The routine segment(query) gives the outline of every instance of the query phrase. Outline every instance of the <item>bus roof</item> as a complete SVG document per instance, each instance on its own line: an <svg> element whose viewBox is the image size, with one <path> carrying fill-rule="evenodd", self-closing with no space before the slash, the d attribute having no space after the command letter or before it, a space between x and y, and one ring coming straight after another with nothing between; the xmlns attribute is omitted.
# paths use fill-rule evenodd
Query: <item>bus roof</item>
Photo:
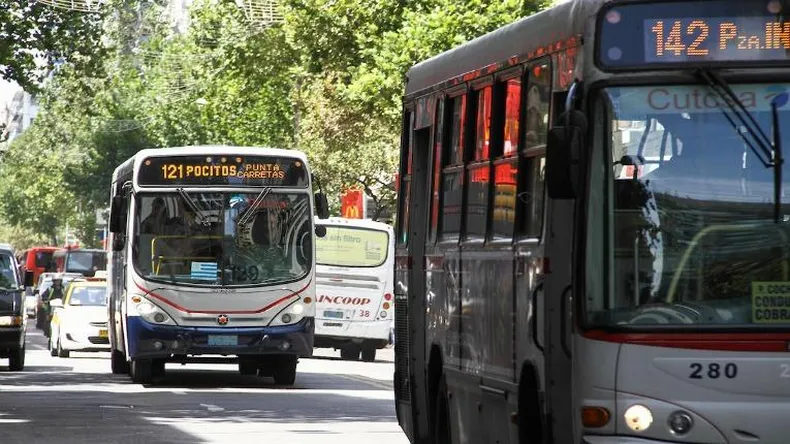
<svg viewBox="0 0 790 444"><path fill-rule="evenodd" d="M113 173L113 182L117 181L120 170L132 168L136 171L140 162L146 157L161 156L196 155L219 155L223 154L230 155L234 154L243 155L265 155L295 158L300 160L307 165L309 165L306 156L303 152L296 150L266 147L244 147L221 145L202 145L198 146L190 146L146 149L141 150L117 167Z"/></svg>
<svg viewBox="0 0 790 444"><path fill-rule="evenodd" d="M579 36L583 33L586 18L597 11L603 4L611 0L570 0L514 22L419 63L408 70L407 75L405 95L409 96L441 83L513 57L523 56L537 49Z"/></svg>

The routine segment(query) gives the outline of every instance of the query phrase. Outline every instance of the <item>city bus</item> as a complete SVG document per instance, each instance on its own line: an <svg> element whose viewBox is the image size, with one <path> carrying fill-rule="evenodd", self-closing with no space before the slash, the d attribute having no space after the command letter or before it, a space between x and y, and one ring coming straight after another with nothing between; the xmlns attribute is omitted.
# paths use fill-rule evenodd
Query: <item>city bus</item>
<svg viewBox="0 0 790 444"><path fill-rule="evenodd" d="M790 2L769 0L641 1L568 0L415 65L407 73L404 97L395 272L395 395L399 423L412 443L746 443L784 443L790 435L790 388L790 215L784 207L790 197L781 138L790 134L790 23Z"/></svg>
<svg viewBox="0 0 790 444"><path fill-rule="evenodd" d="M256 147L194 146L142 150L116 168L112 178L108 245L111 253L107 275L111 367L114 374L128 373L135 383L154 382L164 376L166 363L219 362L237 363L240 374L273 377L277 385L291 385L295 381L298 358L312 356L314 340L315 290L314 217L327 218L326 196L321 192L312 193L313 178L304 152Z"/></svg>
<svg viewBox="0 0 790 444"><path fill-rule="evenodd" d="M342 360L352 360L375 361L377 350L389 345L393 308L394 233L391 225L367 219L355 219L334 217L317 223L326 229L326 236L316 239L316 318L315 347L340 349Z"/></svg>
<svg viewBox="0 0 790 444"><path fill-rule="evenodd" d="M20 275L24 275L28 271L33 272L33 278L34 282L38 282L40 274L49 271L54 271L52 260L53 255L59 248L52 246L37 246L24 250L17 255L17 259L21 266Z"/></svg>
<svg viewBox="0 0 790 444"><path fill-rule="evenodd" d="M86 277L93 277L97 271L106 271L107 267L107 252L100 249L88 249L72 246L68 246L55 250L52 256L52 263L51 268L60 273L79 273Z"/></svg>

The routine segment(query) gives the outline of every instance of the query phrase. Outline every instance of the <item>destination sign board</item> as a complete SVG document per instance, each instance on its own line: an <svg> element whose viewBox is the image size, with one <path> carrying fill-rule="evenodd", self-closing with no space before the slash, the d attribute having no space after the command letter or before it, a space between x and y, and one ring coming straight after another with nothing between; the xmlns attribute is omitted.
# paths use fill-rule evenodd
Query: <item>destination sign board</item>
<svg viewBox="0 0 790 444"><path fill-rule="evenodd" d="M303 162L297 159L268 156L246 156L224 155L211 156L201 155L190 155L186 156L154 156L144 159L140 166L137 179L140 186L263 186L290 187L307 187L308 183L307 171Z"/></svg>
<svg viewBox="0 0 790 444"><path fill-rule="evenodd" d="M790 58L790 17L786 17L783 2L760 0L741 1L737 0L715 0L711 1L680 2L672 1L627 4L616 4L602 11L598 23L598 43L596 47L596 58L598 65L605 69L654 69L660 67L678 67L684 65L715 64L745 64L787 62Z"/></svg>

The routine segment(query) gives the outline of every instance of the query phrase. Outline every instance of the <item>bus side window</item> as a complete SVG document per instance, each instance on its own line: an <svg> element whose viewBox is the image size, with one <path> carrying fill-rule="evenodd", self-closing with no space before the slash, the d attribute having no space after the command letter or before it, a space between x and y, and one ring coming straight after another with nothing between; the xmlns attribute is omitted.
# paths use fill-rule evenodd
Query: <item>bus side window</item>
<svg viewBox="0 0 790 444"><path fill-rule="evenodd" d="M471 239L483 239L487 233L488 212L489 206L491 166L490 162L491 148L491 128L493 93L493 87L489 85L473 92L475 99L475 116L474 151L470 160L471 164L467 166L468 183L465 231L465 237Z"/></svg>
<svg viewBox="0 0 790 444"><path fill-rule="evenodd" d="M521 189L519 200L523 210L519 232L529 238L540 238L543 224L545 155L550 108L552 71L548 61L531 64L527 71L527 85L525 109L525 131L521 165L522 170Z"/></svg>
<svg viewBox="0 0 790 444"><path fill-rule="evenodd" d="M499 85L499 94L500 99L496 105L496 113L504 117L494 129L501 133L497 145L501 146L501 158L494 162L494 189L491 234L493 240L507 240L512 239L515 229L515 223L518 163L519 141L519 132L521 113L522 80L517 77L506 80Z"/></svg>
<svg viewBox="0 0 790 444"><path fill-rule="evenodd" d="M460 95L448 100L448 106L451 111L449 139L450 143L448 159L448 165L442 169L442 184L441 189L443 214L441 220L441 241L457 241L461 231L464 179L464 148L467 113L467 95Z"/></svg>
<svg viewBox="0 0 790 444"><path fill-rule="evenodd" d="M398 210L397 220L398 232L397 241L398 245L408 245L410 186L411 176L412 133L414 114L410 109L404 115L400 164L400 172L406 172L397 179L400 207Z"/></svg>
<svg viewBox="0 0 790 444"><path fill-rule="evenodd" d="M430 234L427 241L431 244L435 243L438 233L441 210L441 173L447 157L445 151L446 147L442 143L447 132L444 123L447 119L445 117L445 100L437 100L434 127L434 140L431 187L431 204L430 227Z"/></svg>

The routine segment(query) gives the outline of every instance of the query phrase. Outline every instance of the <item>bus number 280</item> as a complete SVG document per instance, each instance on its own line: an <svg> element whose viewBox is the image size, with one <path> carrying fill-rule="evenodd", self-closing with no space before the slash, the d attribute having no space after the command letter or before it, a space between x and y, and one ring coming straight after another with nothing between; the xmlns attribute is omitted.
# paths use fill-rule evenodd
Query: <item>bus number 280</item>
<svg viewBox="0 0 790 444"><path fill-rule="evenodd" d="M691 363L690 368L691 372L689 376L690 379L717 379L723 377L728 379L732 379L736 377L738 372L738 368L736 364L732 363L721 364L713 362L706 365L699 363Z"/></svg>

